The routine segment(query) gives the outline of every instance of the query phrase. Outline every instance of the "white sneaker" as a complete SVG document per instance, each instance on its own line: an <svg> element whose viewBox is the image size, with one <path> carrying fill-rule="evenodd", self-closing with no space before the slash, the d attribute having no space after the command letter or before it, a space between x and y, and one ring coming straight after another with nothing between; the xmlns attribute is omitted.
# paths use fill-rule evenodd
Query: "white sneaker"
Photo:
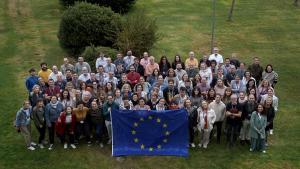
<svg viewBox="0 0 300 169"><path fill-rule="evenodd" d="M266 153L265 149L264 151L263 149L262 153Z"/></svg>
<svg viewBox="0 0 300 169"><path fill-rule="evenodd" d="M206 149L207 149L207 145L203 145L203 148Z"/></svg>
<svg viewBox="0 0 300 169"><path fill-rule="evenodd" d="M38 145L40 149L44 149L45 148L43 144L38 144Z"/></svg>
<svg viewBox="0 0 300 169"><path fill-rule="evenodd" d="M202 144L198 144L198 147L201 148L202 146Z"/></svg>
<svg viewBox="0 0 300 169"><path fill-rule="evenodd" d="M26 149L33 151L36 149L32 146L30 146Z"/></svg>
<svg viewBox="0 0 300 169"><path fill-rule="evenodd" d="M70 144L70 146L74 149L76 149L76 146L74 144Z"/></svg>
<svg viewBox="0 0 300 169"><path fill-rule="evenodd" d="M31 146L36 146L38 145L34 142L31 142Z"/></svg>
<svg viewBox="0 0 300 169"><path fill-rule="evenodd" d="M195 144L193 143L191 143L191 147L194 148L195 148Z"/></svg>
<svg viewBox="0 0 300 169"><path fill-rule="evenodd" d="M252 152L253 152L253 149L251 147L249 151Z"/></svg>
<svg viewBox="0 0 300 169"><path fill-rule="evenodd" d="M112 140L110 138L107 143L107 144L111 144L112 142Z"/></svg>
<svg viewBox="0 0 300 169"><path fill-rule="evenodd" d="M273 135L273 129L270 130L270 135Z"/></svg>
<svg viewBox="0 0 300 169"><path fill-rule="evenodd" d="M52 145L54 144L50 144L48 150L52 150L54 146Z"/></svg>
<svg viewBox="0 0 300 169"><path fill-rule="evenodd" d="M64 145L64 149L67 149L68 148L68 144L66 142Z"/></svg>
<svg viewBox="0 0 300 169"><path fill-rule="evenodd" d="M104 147L103 143L100 143L100 148L103 148Z"/></svg>

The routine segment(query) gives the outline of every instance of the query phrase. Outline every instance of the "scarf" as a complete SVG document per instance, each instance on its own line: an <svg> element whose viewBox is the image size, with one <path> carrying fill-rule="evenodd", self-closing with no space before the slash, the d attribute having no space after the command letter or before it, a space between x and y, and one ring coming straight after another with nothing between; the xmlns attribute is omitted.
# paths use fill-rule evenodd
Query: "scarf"
<svg viewBox="0 0 300 169"><path fill-rule="evenodd" d="M57 103L54 103L50 102L50 104L52 108L56 109L57 105L58 105L58 101L55 102Z"/></svg>

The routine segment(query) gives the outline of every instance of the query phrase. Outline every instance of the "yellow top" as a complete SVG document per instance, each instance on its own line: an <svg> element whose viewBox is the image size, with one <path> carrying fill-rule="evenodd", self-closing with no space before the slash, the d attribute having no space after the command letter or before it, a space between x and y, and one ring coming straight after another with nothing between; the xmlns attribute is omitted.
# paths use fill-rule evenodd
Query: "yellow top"
<svg viewBox="0 0 300 169"><path fill-rule="evenodd" d="M185 63L185 67L189 69L197 68L198 66L198 60L196 58L192 59L188 58L189 59L186 59Z"/></svg>
<svg viewBox="0 0 300 169"><path fill-rule="evenodd" d="M53 72L49 69L47 69L47 71L40 70L38 73L38 76L42 78L44 81L45 82L46 82L47 84L48 80L49 75Z"/></svg>

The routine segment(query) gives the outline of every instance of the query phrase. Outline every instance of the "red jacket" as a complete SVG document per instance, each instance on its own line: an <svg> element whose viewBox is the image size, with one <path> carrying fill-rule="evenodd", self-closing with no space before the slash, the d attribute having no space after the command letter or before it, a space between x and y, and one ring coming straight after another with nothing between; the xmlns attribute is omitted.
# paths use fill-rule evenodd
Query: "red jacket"
<svg viewBox="0 0 300 169"><path fill-rule="evenodd" d="M70 133L75 131L76 118L74 114L70 115L73 117L71 117L72 119L70 129L69 127L68 131L66 131L66 113L64 112L63 111L60 115L60 116L57 121L55 126L56 132L59 135L63 135L65 132L69 132Z"/></svg>
<svg viewBox="0 0 300 169"><path fill-rule="evenodd" d="M138 83L138 82L140 78L140 74L136 72L130 72L127 74L127 78L131 85L133 86Z"/></svg>

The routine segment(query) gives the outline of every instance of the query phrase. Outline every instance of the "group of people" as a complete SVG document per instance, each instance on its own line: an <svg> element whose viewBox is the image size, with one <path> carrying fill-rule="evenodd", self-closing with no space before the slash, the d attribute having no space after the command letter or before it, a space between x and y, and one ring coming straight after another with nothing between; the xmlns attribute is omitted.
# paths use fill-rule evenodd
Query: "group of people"
<svg viewBox="0 0 300 169"><path fill-rule="evenodd" d="M84 62L84 57L79 57L77 62L74 66L69 62L68 58L64 58L64 62L59 68L54 64L50 70L45 62L40 64L41 69L37 72L33 67L29 71L29 75L26 80L26 87L30 96L17 113L15 125L18 132L23 134L28 149L44 148L46 128L49 136L49 151L54 148L56 134L66 150L69 146L74 149L85 140L89 146L94 143L103 147L104 140L110 145L112 134L110 114L113 109L132 110L155 110L159 111L179 109L186 109L189 117L189 146L192 148L196 147L194 140L195 134L199 132L200 138L199 147L207 148L210 141L216 134L216 141L220 145L222 132L226 134L228 147L233 147L239 138L241 144L250 146L250 151L260 151L264 152L267 145L267 136L273 134L273 121L278 108L278 99L275 95L275 86L278 80L278 75L270 64L263 68L258 57L253 57L253 63L248 66L237 58L235 54L228 58L223 59L222 55L218 53L218 48L214 48L214 52L210 55L197 59L193 51L189 52L188 57L185 61L180 60L182 56L176 55L172 63L163 55L157 64L155 58L146 52L140 57L133 56L132 51L128 51L124 57L120 52L114 60L100 53L96 61L96 71L92 70L88 62ZM39 133L38 144L33 142L31 136L31 121L33 121L36 128Z"/></svg>

